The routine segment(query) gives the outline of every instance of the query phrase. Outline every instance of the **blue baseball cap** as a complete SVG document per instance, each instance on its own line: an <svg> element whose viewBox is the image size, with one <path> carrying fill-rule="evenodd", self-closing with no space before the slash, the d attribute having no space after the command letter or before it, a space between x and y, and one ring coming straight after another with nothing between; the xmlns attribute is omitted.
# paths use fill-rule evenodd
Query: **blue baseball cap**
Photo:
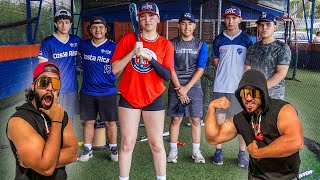
<svg viewBox="0 0 320 180"><path fill-rule="evenodd" d="M260 14L260 16L256 22L256 24L258 24L263 21L266 22L274 22L274 24L277 24L276 17L272 14L263 12L261 16Z"/></svg>
<svg viewBox="0 0 320 180"><path fill-rule="evenodd" d="M186 13L181 14L179 19L179 23L183 21L184 20L189 20L193 22L195 22L195 18L193 14L188 12L184 12Z"/></svg>
<svg viewBox="0 0 320 180"><path fill-rule="evenodd" d="M235 6L231 6L225 9L223 14L221 15L224 17L226 17L228 15L234 15L240 17L241 17L241 12L240 8L239 8Z"/></svg>

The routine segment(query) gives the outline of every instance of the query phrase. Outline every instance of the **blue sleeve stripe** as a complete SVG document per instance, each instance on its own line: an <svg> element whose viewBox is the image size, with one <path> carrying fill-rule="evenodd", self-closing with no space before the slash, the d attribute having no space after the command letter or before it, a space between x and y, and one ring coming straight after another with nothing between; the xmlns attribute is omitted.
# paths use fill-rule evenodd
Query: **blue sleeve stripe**
<svg viewBox="0 0 320 180"><path fill-rule="evenodd" d="M203 42L202 46L199 53L198 60L197 68L201 68L205 69L208 59L208 47L206 42Z"/></svg>

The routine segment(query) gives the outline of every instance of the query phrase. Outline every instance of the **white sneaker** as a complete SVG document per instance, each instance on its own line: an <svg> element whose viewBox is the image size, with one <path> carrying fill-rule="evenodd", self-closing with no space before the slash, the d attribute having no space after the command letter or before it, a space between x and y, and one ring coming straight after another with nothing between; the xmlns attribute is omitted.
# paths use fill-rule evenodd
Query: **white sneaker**
<svg viewBox="0 0 320 180"><path fill-rule="evenodd" d="M205 160L202 154L201 153L200 149L199 151L193 154L192 155L192 159L193 159L195 163L205 163Z"/></svg>
<svg viewBox="0 0 320 180"><path fill-rule="evenodd" d="M92 148L90 151L89 148L85 146L84 149L84 150L81 156L80 156L78 160L82 162L86 162L91 158L93 157Z"/></svg>
<svg viewBox="0 0 320 180"><path fill-rule="evenodd" d="M168 157L167 156L167 161L168 163L172 162L173 163L177 163L178 153L175 151L170 151Z"/></svg>
<svg viewBox="0 0 320 180"><path fill-rule="evenodd" d="M111 151L110 157L111 161L116 162L118 162L118 154L117 147L113 147L109 150Z"/></svg>

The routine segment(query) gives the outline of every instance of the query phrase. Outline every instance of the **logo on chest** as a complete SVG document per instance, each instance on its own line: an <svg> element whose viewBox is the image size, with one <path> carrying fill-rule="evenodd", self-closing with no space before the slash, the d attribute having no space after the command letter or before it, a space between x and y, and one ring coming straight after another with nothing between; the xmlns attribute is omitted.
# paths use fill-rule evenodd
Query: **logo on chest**
<svg viewBox="0 0 320 180"><path fill-rule="evenodd" d="M141 67L139 67L140 61L139 57L136 56L132 58L131 63L132 66L134 70L139 72L140 73L147 73L151 71L152 69L153 71L153 67L151 67L150 63L147 59L143 59L144 65L141 69ZM145 48L142 49L144 50L150 55L157 61L157 57L155 53L152 50Z"/></svg>
<svg viewBox="0 0 320 180"><path fill-rule="evenodd" d="M240 56L243 52L243 49L242 48L238 48L237 51L237 52Z"/></svg>

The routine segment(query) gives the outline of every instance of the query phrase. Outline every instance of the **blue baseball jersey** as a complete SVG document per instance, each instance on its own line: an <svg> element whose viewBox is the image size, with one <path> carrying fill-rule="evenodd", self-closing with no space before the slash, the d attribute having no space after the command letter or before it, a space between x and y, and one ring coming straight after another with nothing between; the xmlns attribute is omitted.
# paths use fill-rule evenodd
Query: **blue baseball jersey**
<svg viewBox="0 0 320 180"><path fill-rule="evenodd" d="M69 35L69 40L65 43L60 41L55 35L51 35L43 40L41 44L40 51L37 58L51 62L55 64L59 67L61 75L61 79L62 85L60 91L61 94L64 94L78 90L77 76L76 65L76 58L78 51L79 46L81 39L77 36L73 35Z"/></svg>
<svg viewBox="0 0 320 180"><path fill-rule="evenodd" d="M214 85L214 92L229 93L234 93L237 88L241 78L245 70L245 65L246 53L249 46L253 44L248 34L240 30L238 34L232 37L229 36L224 32L217 36L213 41L212 58L219 58Z"/></svg>
<svg viewBox="0 0 320 180"><path fill-rule="evenodd" d="M99 45L94 44L91 40L81 42L79 51L80 51L82 58L81 65L82 63L83 77L83 81L81 91L82 93L93 96L105 96L113 94L116 94L116 87L115 83L116 77L112 72L112 67L110 61L116 48L116 44L108 39L103 43Z"/></svg>

